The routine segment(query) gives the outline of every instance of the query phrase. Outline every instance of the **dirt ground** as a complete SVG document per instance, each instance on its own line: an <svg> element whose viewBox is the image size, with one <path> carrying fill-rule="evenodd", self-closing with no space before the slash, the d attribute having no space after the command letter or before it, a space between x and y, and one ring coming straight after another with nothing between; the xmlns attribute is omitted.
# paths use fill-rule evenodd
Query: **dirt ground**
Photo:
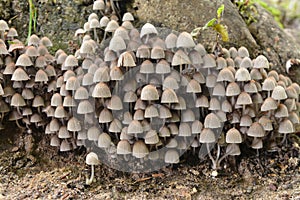
<svg viewBox="0 0 300 200"><path fill-rule="evenodd" d="M103 164L96 166L95 171L96 181L89 186L84 183L91 170L89 166L84 164L86 152L84 148L78 150L74 152L62 153L46 144L47 141L40 141L35 150L28 154L17 145L21 142L12 138L0 145L0 199L107 199L230 199L300 199L300 167L299 162L300 156L299 137L294 135L290 140L287 146L283 146L276 152L261 151L258 158L255 151L245 153L235 159L231 157L225 161L217 177L211 177L211 162L207 159L199 160L197 156L191 156L191 151L183 156L182 162L172 167L170 166L155 172L143 174L133 174L117 171ZM1 141L5 135L0 135Z"/></svg>

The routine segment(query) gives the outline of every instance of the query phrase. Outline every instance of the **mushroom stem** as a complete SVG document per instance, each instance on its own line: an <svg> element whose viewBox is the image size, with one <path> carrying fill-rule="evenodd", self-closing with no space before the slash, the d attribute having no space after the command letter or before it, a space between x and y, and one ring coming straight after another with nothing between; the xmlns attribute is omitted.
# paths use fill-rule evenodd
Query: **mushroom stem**
<svg viewBox="0 0 300 200"><path fill-rule="evenodd" d="M16 126L17 124L18 128L23 129L26 127L21 126L18 121L17 119L16 121Z"/></svg>
<svg viewBox="0 0 300 200"><path fill-rule="evenodd" d="M218 163L217 165L219 166L222 160L226 158L226 157L230 154L226 153L218 160L217 164Z"/></svg>
<svg viewBox="0 0 300 200"><path fill-rule="evenodd" d="M114 4L113 0L110 0L111 7L113 11L114 14L117 14L115 5Z"/></svg>
<svg viewBox="0 0 300 200"><path fill-rule="evenodd" d="M209 143L206 143L206 144L208 155L212 162L212 168L215 169L217 168L217 164L216 160L214 160L211 154L209 146Z"/></svg>
<svg viewBox="0 0 300 200"><path fill-rule="evenodd" d="M284 134L283 138L281 142L282 146L284 143L285 141L287 145L287 136L286 138L287 134Z"/></svg>
<svg viewBox="0 0 300 200"><path fill-rule="evenodd" d="M87 177L86 182L86 184L89 185L91 184L94 178L94 165L91 165L91 175L89 180Z"/></svg>
<svg viewBox="0 0 300 200"><path fill-rule="evenodd" d="M96 28L93 29L94 33L94 38L97 42L98 43L99 43L99 39L97 33Z"/></svg>

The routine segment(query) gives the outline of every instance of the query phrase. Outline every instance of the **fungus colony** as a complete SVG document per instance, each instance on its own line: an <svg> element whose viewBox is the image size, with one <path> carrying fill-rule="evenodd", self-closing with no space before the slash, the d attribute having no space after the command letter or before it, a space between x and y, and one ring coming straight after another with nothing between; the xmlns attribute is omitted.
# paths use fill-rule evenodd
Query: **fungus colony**
<svg viewBox="0 0 300 200"><path fill-rule="evenodd" d="M256 150L262 149L275 150L280 142L285 142L289 134L295 133L295 125L299 123L299 101L300 87L288 77L271 70L267 58L261 55L252 60L246 47L224 49L216 54L209 54L200 43L196 44L188 32L170 32L164 38L151 23L144 24L140 31L134 27L132 14L126 12L120 22L115 15L105 16L105 3L101 0L96 0L93 7L96 13L92 13L82 29L78 29L75 34L81 46L74 55L68 55L62 50L58 50L53 57L46 48L53 45L47 37L40 38L35 35L30 36L27 47L18 40L16 30L8 27L5 21L0 21L1 40L0 45L1 84L0 93L2 97L0 103L1 122L5 119L16 122L18 126L27 130L25 134L32 134L33 129L43 130L50 139L50 145L57 147L62 151L69 151L85 145L94 149L99 148L112 159L117 158L127 160L133 158L148 160L161 160L166 163L178 163L180 155L186 148L193 152L205 149L215 169L219 167L222 160L227 156L240 155L240 144ZM214 146L218 146L215 151L209 152ZM158 155L155 150L164 148Z"/></svg>

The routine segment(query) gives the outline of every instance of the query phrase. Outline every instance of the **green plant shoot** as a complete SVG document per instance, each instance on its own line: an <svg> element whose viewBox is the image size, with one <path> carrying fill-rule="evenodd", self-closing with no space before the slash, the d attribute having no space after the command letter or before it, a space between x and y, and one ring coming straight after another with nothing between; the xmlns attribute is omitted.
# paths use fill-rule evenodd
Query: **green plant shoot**
<svg viewBox="0 0 300 200"><path fill-rule="evenodd" d="M32 28L35 33L36 31L36 25L37 11L34 5L32 0L28 0L29 6L29 19L28 34L26 43L28 43L30 37L32 33Z"/></svg>
<svg viewBox="0 0 300 200"><path fill-rule="evenodd" d="M222 15L225 7L224 8L224 4L223 4L218 8L217 13L217 18L213 18L210 20L202 27L195 28L191 33L192 37L197 37L200 33L201 30L204 30L208 28L212 28L222 37L222 41L224 42L228 42L229 40L227 28L222 24L221 23L222 19Z"/></svg>

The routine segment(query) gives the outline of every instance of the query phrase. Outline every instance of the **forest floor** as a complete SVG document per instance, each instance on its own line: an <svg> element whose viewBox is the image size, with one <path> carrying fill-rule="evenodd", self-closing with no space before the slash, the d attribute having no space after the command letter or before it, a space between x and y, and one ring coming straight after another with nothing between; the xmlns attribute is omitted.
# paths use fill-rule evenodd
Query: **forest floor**
<svg viewBox="0 0 300 200"><path fill-rule="evenodd" d="M217 177L211 177L211 161L207 160L199 160L196 156L184 155L180 163L172 167L168 166L156 172L141 174L124 173L113 169L103 164L96 166L95 171L96 181L90 185L86 185L85 181L91 170L90 166L85 164L86 151L84 149L74 152L64 153L60 152L41 141L33 154L28 154L16 145L17 141L0 145L0 199L77 199L223 199L300 199L300 156L299 137L293 134L287 146L283 146L276 152L261 151L258 157L254 151L235 158L231 157L225 161L227 167L220 170Z"/></svg>

